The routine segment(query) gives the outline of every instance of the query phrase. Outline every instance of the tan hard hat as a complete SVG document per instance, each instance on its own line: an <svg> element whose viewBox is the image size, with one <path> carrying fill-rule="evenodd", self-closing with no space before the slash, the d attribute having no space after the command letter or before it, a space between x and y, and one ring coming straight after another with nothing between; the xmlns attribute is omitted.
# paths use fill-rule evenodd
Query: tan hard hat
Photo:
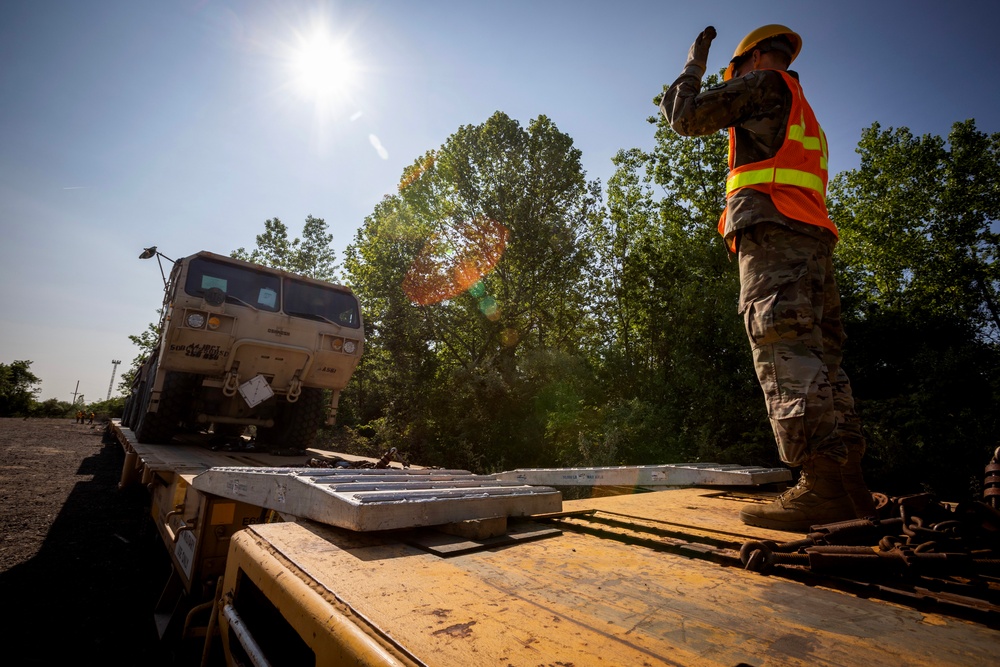
<svg viewBox="0 0 1000 667"><path fill-rule="evenodd" d="M730 80L735 74L735 62L743 56L753 51L756 46L765 40L773 37L784 36L790 40L792 47L791 60L794 61L801 49L802 40L799 35L787 27L779 24L769 24L756 29L748 34L737 47L731 61L724 74L724 80Z"/></svg>

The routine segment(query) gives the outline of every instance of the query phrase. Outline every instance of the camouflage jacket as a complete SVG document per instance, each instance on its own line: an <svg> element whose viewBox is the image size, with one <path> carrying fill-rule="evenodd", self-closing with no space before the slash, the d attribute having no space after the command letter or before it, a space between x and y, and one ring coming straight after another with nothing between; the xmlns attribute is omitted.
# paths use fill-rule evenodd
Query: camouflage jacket
<svg viewBox="0 0 1000 667"><path fill-rule="evenodd" d="M685 136L705 135L731 127L735 129L736 143L734 167L772 158L783 144L791 103L791 92L778 72L770 70L757 70L701 92L701 78L685 72L671 85L661 99L660 110L671 126L679 134ZM779 222L811 235L819 233L833 237L825 230L787 218L776 209L768 195L749 188L738 190L728 201L725 234L727 239L737 231L764 221ZM793 77L798 78L796 73L788 71Z"/></svg>

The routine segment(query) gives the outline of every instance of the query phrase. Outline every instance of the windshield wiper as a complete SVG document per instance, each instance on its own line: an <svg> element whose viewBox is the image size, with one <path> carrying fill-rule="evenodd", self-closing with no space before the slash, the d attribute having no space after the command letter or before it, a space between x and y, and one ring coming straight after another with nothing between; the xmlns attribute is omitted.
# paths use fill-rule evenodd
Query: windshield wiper
<svg viewBox="0 0 1000 667"><path fill-rule="evenodd" d="M319 320L335 326L339 326L337 323L321 315L314 313L298 312L286 311L286 314L296 317L300 317L304 318L309 319Z"/></svg>
<svg viewBox="0 0 1000 667"><path fill-rule="evenodd" d="M231 300L235 301L239 304L251 308L254 312L259 312L259 309L252 305L235 296L230 294L226 294L226 301Z"/></svg>

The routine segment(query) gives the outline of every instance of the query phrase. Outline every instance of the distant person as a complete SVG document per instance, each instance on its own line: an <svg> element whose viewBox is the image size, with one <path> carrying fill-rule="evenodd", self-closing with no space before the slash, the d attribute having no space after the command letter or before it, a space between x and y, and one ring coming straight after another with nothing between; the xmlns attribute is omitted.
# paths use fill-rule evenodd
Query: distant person
<svg viewBox="0 0 1000 667"><path fill-rule="evenodd" d="M715 29L708 26L692 44L683 72L662 97L659 108L674 130L682 136L708 135L729 128L729 171L726 186L727 205L718 226L728 249L737 254L740 277L739 312L743 318L780 459L790 466L802 466L798 483L769 505L748 505L739 514L744 523L780 530L803 531L812 526L873 515L876 509L859 465L866 447L849 382L841 364L845 335L840 316L840 299L831 256L839 234L826 209L827 161L828 150L825 136L805 96L796 73L788 70L803 44L800 36L783 25L766 25L750 33L739 44L719 86L700 90Z"/></svg>
<svg viewBox="0 0 1000 667"><path fill-rule="evenodd" d="M93 424L94 423L94 419L96 415L93 411L91 411L89 417L89 424Z"/></svg>

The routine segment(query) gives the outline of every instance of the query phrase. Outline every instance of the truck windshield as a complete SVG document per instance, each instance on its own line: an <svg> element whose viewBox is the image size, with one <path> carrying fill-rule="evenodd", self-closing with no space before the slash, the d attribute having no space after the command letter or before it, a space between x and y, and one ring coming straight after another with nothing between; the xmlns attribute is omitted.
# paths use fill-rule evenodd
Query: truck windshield
<svg viewBox="0 0 1000 667"><path fill-rule="evenodd" d="M279 296L280 280L279 276L257 271L246 267L228 264L197 256L190 263L185 284L185 292L192 296L203 296L210 288L219 288L226 296L226 302L233 303L271 312L276 312L280 309Z"/></svg>
<svg viewBox="0 0 1000 667"><path fill-rule="evenodd" d="M291 316L324 321L341 326L358 328L360 324L357 301L353 295L334 289L293 279L286 278L284 285L284 312Z"/></svg>

